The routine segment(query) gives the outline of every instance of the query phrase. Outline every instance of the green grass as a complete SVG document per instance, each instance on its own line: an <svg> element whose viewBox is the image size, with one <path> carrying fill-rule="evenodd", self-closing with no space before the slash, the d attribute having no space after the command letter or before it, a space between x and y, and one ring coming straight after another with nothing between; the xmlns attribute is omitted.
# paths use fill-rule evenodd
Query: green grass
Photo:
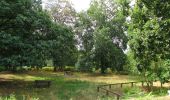
<svg viewBox="0 0 170 100"><path fill-rule="evenodd" d="M128 87L124 87L123 90L124 95L123 98L125 100L155 100L153 99L159 100L163 100L163 99L165 95L167 95L167 92L168 88L153 87L151 91L149 92L144 91L144 88L140 87L132 87L134 88ZM157 99L161 97L162 95L162 99ZM170 98L169 96L168 99L169 100ZM164 99L164 100L168 100L166 99Z"/></svg>
<svg viewBox="0 0 170 100"><path fill-rule="evenodd" d="M0 100L114 100L114 96L107 96L100 92L99 94L97 91L97 85L101 84L114 83L126 82L130 81L134 81L138 80L135 77L122 75L114 75L110 74L108 75L104 75L84 73L76 73L75 72L73 76L64 76L63 73L41 72L28 72L30 73L20 74L4 73L0 73L0 79L5 79L3 80L11 81L11 84L7 85L0 85L0 96L1 96ZM167 88L163 89L156 88L153 92L149 93L143 92L141 88L136 87L132 88L128 87L124 87L123 90L124 95L123 100L130 100L135 97L135 100L151 100L156 96L164 96L167 92ZM33 84L34 80L41 80L39 79L43 80L48 79L48 80L52 80L52 84L50 88L35 88Z"/></svg>
<svg viewBox="0 0 170 100"><path fill-rule="evenodd" d="M45 74L40 73L38 74L1 74L0 76L8 80L9 80L13 79L12 83L16 82L14 83L18 82L16 86L9 87L7 86L3 87L2 85L0 88L0 94L2 98L0 99L5 100L6 100L7 96L12 95L10 94L15 95L16 100L23 100L23 98L26 98L26 100L30 100L30 98L39 98L39 100L79 100L95 100L99 97L98 96L96 93L96 84L90 82L73 79L70 79L63 76L59 76L54 74L43 73ZM42 88L44 89L34 88L33 86L33 82L34 80L38 80L40 79L47 79L52 80L52 84L50 88ZM22 84L26 81L26 82L30 82L29 85ZM21 86L22 85L24 86Z"/></svg>

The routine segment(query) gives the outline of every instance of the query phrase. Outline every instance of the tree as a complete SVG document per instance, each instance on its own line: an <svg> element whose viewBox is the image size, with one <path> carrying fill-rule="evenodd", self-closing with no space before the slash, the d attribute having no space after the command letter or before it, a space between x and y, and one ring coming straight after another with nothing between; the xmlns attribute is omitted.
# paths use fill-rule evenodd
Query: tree
<svg viewBox="0 0 170 100"><path fill-rule="evenodd" d="M129 26L129 40L130 38L129 44L134 54L135 59L138 64L138 68L147 81L159 80L163 83L169 80L170 73L169 66L168 62L170 53L169 47L170 47L169 43L170 43L169 31L168 27L170 26L170 22L169 20L170 18L169 14L170 6L170 1L168 0L164 0L164 2L162 2L158 0L148 0L150 1L144 0L137 0L136 5L132 8L130 16L131 16L131 20Z"/></svg>
<svg viewBox="0 0 170 100"><path fill-rule="evenodd" d="M93 55L92 50L94 46L94 38L93 40L94 34L94 29L95 25L94 24L90 18L90 16L86 13L88 12L81 12L76 15L78 15L77 19L78 19L76 22L75 26L75 30L77 39L77 46L79 50L79 56L77 64L79 66L77 66L79 70L84 71L92 71L93 65Z"/></svg>
<svg viewBox="0 0 170 100"><path fill-rule="evenodd" d="M77 59L77 53L75 37L74 26L76 17L76 13L75 10L72 5L70 1L66 0L56 0L54 1L49 1L53 3L51 4L47 4L47 9L48 9L50 13L50 17L51 15L53 20L54 21L51 29L51 34L47 35L49 36L48 39L54 40L53 43L53 48L51 51L51 58L53 59L54 65L54 71L56 71L58 66L59 70L63 70L63 67L68 66L74 66Z"/></svg>
<svg viewBox="0 0 170 100"><path fill-rule="evenodd" d="M73 28L76 20L76 12L72 4L69 0L51 0L49 1L53 3L51 3L47 4L47 7L49 10L53 19L56 23L63 24Z"/></svg>
<svg viewBox="0 0 170 100"><path fill-rule="evenodd" d="M80 19L80 34L82 42L83 49L84 53L84 59L89 58L93 58L93 60L86 60L89 61L84 63L87 63L92 62L94 64L90 66L96 66L96 68L101 68L103 74L107 68L112 68L112 70L116 70L119 71L124 70L122 66L125 62L125 55L123 52L124 49L126 49L127 38L124 32L126 28L124 24L126 17L124 16L123 9L120 3L116 2L112 0L108 0L104 1L100 0L93 0L87 12L85 12L81 13Z"/></svg>
<svg viewBox="0 0 170 100"><path fill-rule="evenodd" d="M56 24L55 21L52 26L50 34L47 35L48 40L51 40L51 45L52 45L50 49L51 54L48 58L53 60L54 67L54 71L56 71L58 66L59 70L63 70L63 67L68 66L74 66L77 60L77 50L75 44L74 36L74 32L72 32L72 29L71 29L64 25L64 26L59 25L61 24Z"/></svg>
<svg viewBox="0 0 170 100"><path fill-rule="evenodd" d="M101 29L95 33L95 39L94 37L95 43L94 49L95 47L94 54L95 55L94 59L96 67L101 68L101 73L105 73L105 72L107 68L111 68L114 71L123 71L123 65L125 64L126 58L126 57L121 48L117 47L117 45L112 43L114 42L112 40L109 36L109 31L108 33L109 29L108 28L105 28Z"/></svg>
<svg viewBox="0 0 170 100"><path fill-rule="evenodd" d="M15 70L17 66L43 66L46 58L46 48L48 45L48 41L45 41L45 37L47 33L51 23L50 18L47 14L47 13L43 11L41 5L41 1L39 0L13 0L15 1L7 0L1 0L0 3L0 14L1 12L0 19L0 53L0 66L5 66L7 70Z"/></svg>

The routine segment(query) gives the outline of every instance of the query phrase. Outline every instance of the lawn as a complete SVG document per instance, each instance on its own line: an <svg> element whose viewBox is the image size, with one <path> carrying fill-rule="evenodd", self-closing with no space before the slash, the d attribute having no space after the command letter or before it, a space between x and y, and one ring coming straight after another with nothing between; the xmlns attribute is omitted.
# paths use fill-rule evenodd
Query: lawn
<svg viewBox="0 0 170 100"><path fill-rule="evenodd" d="M17 74L6 72L2 73L0 73L0 94L2 98L0 98L0 100L9 100L4 98L9 98L9 96L12 98L17 98L15 99L17 100L108 100L108 99L112 100L115 98L112 96L106 96L102 94L104 93L98 93L96 89L97 89L97 85L101 84L116 83L133 81L137 81L139 79L133 76L121 75L115 75L111 74L105 75L96 74L82 73L74 73L74 75L70 76L66 76L61 72L54 73L50 72L30 72L23 74ZM52 80L52 84L50 88L35 88L34 85L34 80L47 80L45 79ZM135 88L130 90L130 88L125 88L124 91L126 92L127 96L135 92L140 92L140 90ZM145 94L144 97L148 98L153 97L150 95ZM139 99L144 100L146 100L139 97L138 96ZM123 99L127 99L129 98L125 98ZM16 100L14 99L12 99L12 100Z"/></svg>

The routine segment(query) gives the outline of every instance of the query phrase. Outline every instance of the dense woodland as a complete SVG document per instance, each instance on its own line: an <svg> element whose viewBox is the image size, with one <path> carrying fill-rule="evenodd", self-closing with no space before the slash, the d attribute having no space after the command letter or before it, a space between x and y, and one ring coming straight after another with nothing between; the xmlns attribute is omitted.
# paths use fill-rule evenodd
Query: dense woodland
<svg viewBox="0 0 170 100"><path fill-rule="evenodd" d="M54 0L54 2L48 4L44 7L42 7L42 0L1 0L0 3L0 71L17 71L22 70L27 67L40 69L48 65L49 61L53 63L49 66L54 68L53 71L62 71L68 68L75 70L73 71L92 72L98 70L103 74L109 69L113 72L120 73L139 74L149 83L150 81L159 80L163 83L168 81L170 77L170 10L170 0L137 0L133 6L130 0L92 0L89 9L86 11L76 12L71 2L64 0Z"/></svg>

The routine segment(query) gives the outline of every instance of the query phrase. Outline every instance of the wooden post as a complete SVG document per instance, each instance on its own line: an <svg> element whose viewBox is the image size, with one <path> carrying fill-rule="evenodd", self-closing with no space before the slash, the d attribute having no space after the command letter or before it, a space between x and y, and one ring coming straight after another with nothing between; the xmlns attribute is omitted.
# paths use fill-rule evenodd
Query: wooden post
<svg viewBox="0 0 170 100"><path fill-rule="evenodd" d="M153 86L153 81L151 81L151 85Z"/></svg>
<svg viewBox="0 0 170 100"><path fill-rule="evenodd" d="M118 96L117 94L117 100L121 99L120 98L119 94Z"/></svg>
<svg viewBox="0 0 170 100"><path fill-rule="evenodd" d="M97 92L99 92L99 85L97 88Z"/></svg>
<svg viewBox="0 0 170 100"><path fill-rule="evenodd" d="M109 89L111 89L111 84L109 84Z"/></svg>
<svg viewBox="0 0 170 100"><path fill-rule="evenodd" d="M162 81L161 83L161 89L163 86Z"/></svg>
<svg viewBox="0 0 170 100"><path fill-rule="evenodd" d="M142 88L144 86L144 82L142 80Z"/></svg>
<svg viewBox="0 0 170 100"><path fill-rule="evenodd" d="M133 87L133 82L131 82L131 87Z"/></svg>
<svg viewBox="0 0 170 100"><path fill-rule="evenodd" d="M120 83L122 89L123 85L121 82L121 85Z"/></svg>

